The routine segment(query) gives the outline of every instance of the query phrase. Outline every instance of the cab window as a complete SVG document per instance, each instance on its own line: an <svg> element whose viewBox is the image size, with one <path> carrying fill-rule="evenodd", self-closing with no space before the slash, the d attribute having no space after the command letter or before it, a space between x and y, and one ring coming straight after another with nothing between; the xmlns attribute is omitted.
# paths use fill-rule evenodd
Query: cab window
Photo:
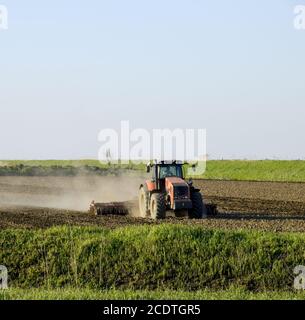
<svg viewBox="0 0 305 320"><path fill-rule="evenodd" d="M162 179L166 178L167 177L178 177L182 178L183 177L182 173L182 169L180 166L172 165L168 165L164 166L160 166L159 171L159 178Z"/></svg>

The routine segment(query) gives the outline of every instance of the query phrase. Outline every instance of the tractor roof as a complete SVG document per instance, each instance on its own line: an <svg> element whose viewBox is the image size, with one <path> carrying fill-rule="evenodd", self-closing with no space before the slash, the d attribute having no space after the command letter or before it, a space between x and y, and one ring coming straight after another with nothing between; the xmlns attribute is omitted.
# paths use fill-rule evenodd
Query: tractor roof
<svg viewBox="0 0 305 320"><path fill-rule="evenodd" d="M166 160L158 161L154 160L156 161L148 163L149 166L162 165L181 165L186 164L182 161L174 160L168 160L170 161Z"/></svg>

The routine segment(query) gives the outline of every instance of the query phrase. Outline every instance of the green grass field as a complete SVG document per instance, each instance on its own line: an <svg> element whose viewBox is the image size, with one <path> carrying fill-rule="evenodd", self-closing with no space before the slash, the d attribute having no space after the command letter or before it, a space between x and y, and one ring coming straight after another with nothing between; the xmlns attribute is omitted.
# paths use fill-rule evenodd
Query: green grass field
<svg viewBox="0 0 305 320"><path fill-rule="evenodd" d="M64 290L61 294L70 296L88 293L88 297L98 294L106 296L110 294L137 296L146 295L156 298L174 294L178 297L206 297L212 291L215 297L236 297L243 294L247 297L267 297L267 291L287 298L296 296L293 290L294 277L293 270L298 265L305 265L305 234L246 231L234 231L206 230L200 227L165 224L167 225L128 227L112 230L93 227L57 227L45 230L0 230L0 260L9 270L9 286L17 289L7 292L13 296L24 294L30 296L44 295L52 297L55 288L78 288L78 290ZM35 290L27 290L31 288L42 288L42 292ZM297 294L298 297L303 298L303 294ZM81 293L82 289L89 290Z"/></svg>
<svg viewBox="0 0 305 320"><path fill-rule="evenodd" d="M305 182L305 161L299 160L292 161L274 160L244 161L246 160L219 160L215 161L208 161L206 173L203 177L207 179L232 180L270 181L278 181L301 182Z"/></svg>
<svg viewBox="0 0 305 320"><path fill-rule="evenodd" d="M140 291L122 290L113 290L103 291L88 289L77 289L73 288L46 290L48 289L37 288L35 289L12 289L0 291L0 300L305 300L305 292L276 292L272 291L258 292L252 292L242 289L234 288L227 290L211 291L213 290L205 290L192 292L174 291L150 291L144 290Z"/></svg>
<svg viewBox="0 0 305 320"><path fill-rule="evenodd" d="M240 180L263 181L276 181L299 182L305 182L305 161L301 160L288 161L280 160L259 160L255 161L239 160L211 160L207 162L207 169L204 175L193 177L198 178L225 180ZM90 174L115 174L124 170L128 170L145 172L145 164L123 164L114 165L102 164L96 160L50 160L42 161L34 160L32 161L0 161L0 175L65 175Z"/></svg>

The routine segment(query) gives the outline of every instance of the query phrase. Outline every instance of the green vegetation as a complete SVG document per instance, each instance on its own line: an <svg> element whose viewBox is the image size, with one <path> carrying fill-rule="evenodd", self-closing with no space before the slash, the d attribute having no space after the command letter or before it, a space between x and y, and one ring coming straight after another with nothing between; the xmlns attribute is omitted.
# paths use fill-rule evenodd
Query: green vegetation
<svg viewBox="0 0 305 320"><path fill-rule="evenodd" d="M21 161L16 160L12 161L0 161L0 176L65 176L88 175L99 175L103 176L110 175L119 175L128 171L143 170L144 172L145 165L136 165L131 163L127 164L103 164L96 160L51 160L39 161L41 160Z"/></svg>
<svg viewBox="0 0 305 320"><path fill-rule="evenodd" d="M305 161L301 160L288 161L280 160L259 160L255 161L237 160L215 160L207 162L207 169L203 178L209 179L230 180L240 180L263 181L278 181L301 182L305 182Z"/></svg>
<svg viewBox="0 0 305 320"><path fill-rule="evenodd" d="M64 167L62 168L71 167L77 168L88 167L94 167L102 169L114 168L118 169L119 168L123 169L142 170L147 167L143 164L136 164L129 162L128 164L124 163L113 164L103 163L97 160L83 159L85 160L10 160L6 161L0 160L0 166L13 167L23 166L26 167L43 167L47 168L54 167Z"/></svg>
<svg viewBox="0 0 305 320"><path fill-rule="evenodd" d="M301 300L305 299L305 292L267 292L252 292L238 288L234 288L227 290L211 291L213 290L205 290L192 292L174 291L167 290L165 291L150 291L144 290L140 291L122 290L115 290L101 291L97 290L68 288L62 289L57 289L49 290L40 288L38 289L12 289L0 291L0 300L148 300L228 300Z"/></svg>
<svg viewBox="0 0 305 320"><path fill-rule="evenodd" d="M0 262L9 269L10 287L23 289L43 287L47 289L69 287L99 290L155 290L160 291L169 290L191 292L202 290L226 290L233 287L254 292L279 291L292 291L294 278L293 270L296 265L305 265L305 234L267 233L252 231L234 231L206 230L197 226L167 225L128 227L112 230L93 227L58 227L45 230L0 230Z"/></svg>
<svg viewBox="0 0 305 320"><path fill-rule="evenodd" d="M305 182L305 161L301 160L286 161L282 160L259 160L255 161L239 160L211 160L207 162L207 169L205 175L193 177L196 178L215 179L224 180L241 180L264 181L278 181L301 182ZM36 160L32 161L0 161L0 176L19 175L31 176L34 175L44 176L53 175L64 175L71 176L81 174L116 175L129 170L145 171L145 164L135 164L131 163L127 164L102 164L96 160L51 160L41 161Z"/></svg>

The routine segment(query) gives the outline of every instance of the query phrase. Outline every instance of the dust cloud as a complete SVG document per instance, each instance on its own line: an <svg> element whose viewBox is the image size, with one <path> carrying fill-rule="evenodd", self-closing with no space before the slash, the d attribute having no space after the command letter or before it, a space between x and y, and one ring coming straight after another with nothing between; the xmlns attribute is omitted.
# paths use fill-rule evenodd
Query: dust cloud
<svg viewBox="0 0 305 320"><path fill-rule="evenodd" d="M127 176L87 176L65 177L0 177L0 207L17 206L43 207L83 211L88 210L90 204L92 200L99 202L106 202L127 201L136 199L140 185L146 178L140 175Z"/></svg>

